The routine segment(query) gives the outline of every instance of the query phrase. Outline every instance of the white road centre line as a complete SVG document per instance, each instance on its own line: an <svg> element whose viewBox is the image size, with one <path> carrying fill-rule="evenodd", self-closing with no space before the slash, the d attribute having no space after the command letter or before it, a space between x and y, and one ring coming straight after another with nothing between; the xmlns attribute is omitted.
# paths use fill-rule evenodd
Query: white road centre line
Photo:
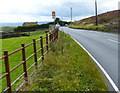
<svg viewBox="0 0 120 93"><path fill-rule="evenodd" d="M120 43L120 42L117 41L112 39L108 39L108 40L113 42L116 43Z"/></svg>
<svg viewBox="0 0 120 93"><path fill-rule="evenodd" d="M120 93L120 92L117 86L109 75L106 71L95 58L81 45L83 44L81 44L76 40L72 37L74 41L78 43L88 54L94 61L98 66L106 77L114 89L117 93Z"/></svg>

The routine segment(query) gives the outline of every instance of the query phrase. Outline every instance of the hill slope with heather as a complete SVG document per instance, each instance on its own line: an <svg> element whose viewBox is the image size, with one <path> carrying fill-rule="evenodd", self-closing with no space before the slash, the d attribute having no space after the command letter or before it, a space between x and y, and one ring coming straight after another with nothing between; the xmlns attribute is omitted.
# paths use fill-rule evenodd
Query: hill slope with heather
<svg viewBox="0 0 120 93"><path fill-rule="evenodd" d="M118 14L120 11L120 10L113 10L115 11L111 11L104 13L103 13L99 15L98 16L98 24L100 25L96 26L95 25L95 16L94 16L87 18L77 21L74 22L69 26L73 28L78 28L83 29L81 28L86 29L97 30L102 31L113 32L117 32L118 24L118 23L120 20L120 16L117 16L120 14Z"/></svg>

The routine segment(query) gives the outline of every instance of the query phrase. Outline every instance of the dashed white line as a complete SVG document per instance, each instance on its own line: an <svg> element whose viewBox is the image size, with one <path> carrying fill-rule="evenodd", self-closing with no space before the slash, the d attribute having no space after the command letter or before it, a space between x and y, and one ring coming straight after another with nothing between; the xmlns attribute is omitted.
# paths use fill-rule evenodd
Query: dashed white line
<svg viewBox="0 0 120 93"><path fill-rule="evenodd" d="M117 40L108 39L108 40L113 42L116 43L120 43L120 42L116 41Z"/></svg>
<svg viewBox="0 0 120 93"><path fill-rule="evenodd" d="M105 70L100 64L88 51L76 40L72 37L74 41L78 43L88 54L94 61L98 66L104 74L114 89L117 93L120 93L120 92L117 86L109 75Z"/></svg>

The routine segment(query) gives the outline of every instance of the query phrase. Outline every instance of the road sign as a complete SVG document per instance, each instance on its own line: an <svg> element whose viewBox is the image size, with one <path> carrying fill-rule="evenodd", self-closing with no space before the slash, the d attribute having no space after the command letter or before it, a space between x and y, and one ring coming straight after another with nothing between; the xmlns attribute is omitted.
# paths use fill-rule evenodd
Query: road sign
<svg viewBox="0 0 120 93"><path fill-rule="evenodd" d="M53 11L52 14L52 18L55 19L56 15L55 11Z"/></svg>

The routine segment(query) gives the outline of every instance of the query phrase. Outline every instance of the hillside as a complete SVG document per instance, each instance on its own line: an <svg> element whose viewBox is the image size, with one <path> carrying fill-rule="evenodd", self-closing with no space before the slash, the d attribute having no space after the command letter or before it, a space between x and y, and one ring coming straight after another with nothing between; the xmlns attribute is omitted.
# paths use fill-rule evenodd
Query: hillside
<svg viewBox="0 0 120 93"><path fill-rule="evenodd" d="M118 13L120 10L113 10L115 11L111 11L104 13L98 15L98 21L99 25L98 28L99 26L102 27L102 30L106 29L106 31L113 32L117 32L118 24L118 20L120 20L120 16L118 16ZM91 16L93 17L86 18L78 21L73 22L71 25L72 26L80 26L78 27L83 26L88 26L88 28L94 26L95 24L95 16ZM95 30L97 30L96 28Z"/></svg>

